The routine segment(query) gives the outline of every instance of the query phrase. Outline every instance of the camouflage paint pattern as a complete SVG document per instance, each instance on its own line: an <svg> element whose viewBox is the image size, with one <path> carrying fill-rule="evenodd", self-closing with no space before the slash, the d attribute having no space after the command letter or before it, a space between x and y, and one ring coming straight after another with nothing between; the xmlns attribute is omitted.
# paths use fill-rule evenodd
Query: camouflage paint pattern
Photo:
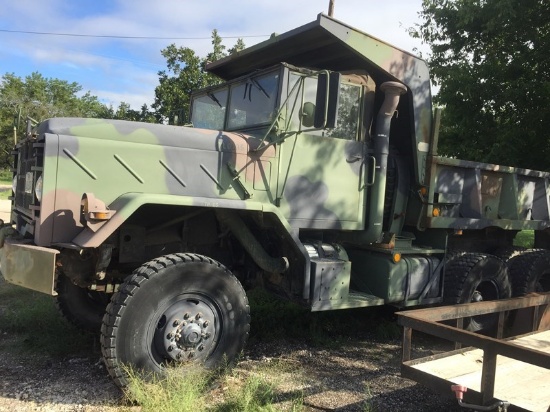
<svg viewBox="0 0 550 412"><path fill-rule="evenodd" d="M249 149L257 147L259 139L241 134L225 133L217 131L118 121L55 118L42 123L39 133L46 133L46 151L54 159L58 159L57 168L50 164L45 168L41 220L40 226L51 228L51 233L42 230L35 237L35 242L39 245L71 242L84 228L80 218L80 205L82 196L85 192L92 193L109 207L114 214L108 226L121 223L136 210L126 199L146 194L147 202L155 204L191 204L217 208L220 204L211 198L235 201L239 208L245 208L243 187L251 194L254 202L270 204L275 185L274 174L264 172L275 158L276 150L273 145L260 152L253 152ZM228 168L238 171L240 184L236 184Z"/></svg>
<svg viewBox="0 0 550 412"><path fill-rule="evenodd" d="M426 214L422 224L424 228L481 229L491 227L496 227L508 230L543 230L550 227L550 173L510 167L433 156L430 190L426 199Z"/></svg>

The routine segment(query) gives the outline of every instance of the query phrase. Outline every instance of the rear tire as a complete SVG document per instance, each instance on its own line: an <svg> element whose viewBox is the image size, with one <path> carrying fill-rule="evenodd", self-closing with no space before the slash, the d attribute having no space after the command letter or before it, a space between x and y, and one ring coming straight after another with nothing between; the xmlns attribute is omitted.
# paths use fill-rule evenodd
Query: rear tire
<svg viewBox="0 0 550 412"><path fill-rule="evenodd" d="M463 253L455 257L448 262L445 269L444 302L448 304L456 304L480 301L504 299L511 297L511 287L506 264L500 259L494 256L480 253ZM464 329L475 332L489 332L498 322L498 314L487 314L464 319Z"/></svg>
<svg viewBox="0 0 550 412"><path fill-rule="evenodd" d="M63 316L71 323L78 328L95 333L99 333L101 328L102 321L110 296L106 293L91 291L73 284L70 279L62 274L58 274L56 282L56 290L58 294L56 298L56 306Z"/></svg>
<svg viewBox="0 0 550 412"><path fill-rule="evenodd" d="M240 283L222 264L201 255L178 253L155 259L143 265L127 278L108 306L101 330L102 353L109 373L119 387L125 387L128 383L123 365L129 365L148 376L162 374L167 366L190 362L201 364L208 368L233 362L242 350L248 337L250 317L247 297Z"/></svg>
<svg viewBox="0 0 550 412"><path fill-rule="evenodd" d="M545 292L550 291L550 251L543 249L526 251L525 253L510 260L509 264L510 270L510 275L512 283L512 293L514 297L519 296L524 296L533 292Z"/></svg>
<svg viewBox="0 0 550 412"><path fill-rule="evenodd" d="M513 258L519 256L529 250L524 247L516 246L505 246L507 247L502 247L495 250L492 254L493 255L501 259L505 262L507 262Z"/></svg>

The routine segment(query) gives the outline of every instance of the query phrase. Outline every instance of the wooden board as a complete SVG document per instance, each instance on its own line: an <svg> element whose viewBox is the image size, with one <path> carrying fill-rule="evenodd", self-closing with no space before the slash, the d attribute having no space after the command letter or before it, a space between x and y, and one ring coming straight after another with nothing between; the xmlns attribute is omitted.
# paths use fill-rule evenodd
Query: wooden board
<svg viewBox="0 0 550 412"><path fill-rule="evenodd" d="M497 361L495 388L495 398L511 402L512 404L528 410L545 412L550 411L550 369L542 368L499 355ZM483 351L479 349L472 350L442 358L412 365L412 367L419 370L449 381L450 383L463 385L473 390L480 391ZM513 342L522 346L542 351L550 355L550 330L542 332L513 340Z"/></svg>

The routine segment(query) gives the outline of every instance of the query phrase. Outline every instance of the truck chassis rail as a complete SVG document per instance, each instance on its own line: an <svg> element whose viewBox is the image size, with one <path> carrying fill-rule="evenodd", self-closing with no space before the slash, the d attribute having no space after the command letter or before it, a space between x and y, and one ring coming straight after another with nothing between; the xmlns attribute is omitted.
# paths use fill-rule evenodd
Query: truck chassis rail
<svg viewBox="0 0 550 412"><path fill-rule="evenodd" d="M399 324L403 326L402 357L401 372L402 376L416 381L448 396L453 396L451 385L460 385L468 388L464 395L465 402L482 406L487 406L499 401L510 402L509 410L524 411L550 411L550 293L540 293L525 297L407 311L399 313ZM422 358L412 359L412 329L454 342L456 350ZM499 313L499 322L495 337L479 335L462 329L463 318L490 313ZM503 337L505 332L509 332L505 324L506 317L515 320L510 329L515 336ZM518 335L513 332L526 325L531 332ZM467 344L468 348L460 348Z"/></svg>

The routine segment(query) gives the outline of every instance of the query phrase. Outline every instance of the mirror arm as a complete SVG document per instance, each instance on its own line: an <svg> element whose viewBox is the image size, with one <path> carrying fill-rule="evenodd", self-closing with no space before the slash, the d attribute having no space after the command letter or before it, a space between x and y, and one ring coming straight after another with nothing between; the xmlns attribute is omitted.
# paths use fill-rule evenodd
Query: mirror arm
<svg viewBox="0 0 550 412"><path fill-rule="evenodd" d="M319 72L319 74L323 73L326 74L326 90L324 108L323 124L321 128L320 126L319 129L324 129L326 126L328 119L329 94L330 80L330 72L327 70L323 70Z"/></svg>
<svg viewBox="0 0 550 412"><path fill-rule="evenodd" d="M280 115L285 107L285 106L289 99L296 89L298 85L304 81L305 77L300 77L295 83L283 103L278 110L274 119L270 126L257 147L254 149L250 150L250 152L257 152L266 148L272 145L274 143L266 144L268 145L263 145L268 136L277 122Z"/></svg>

